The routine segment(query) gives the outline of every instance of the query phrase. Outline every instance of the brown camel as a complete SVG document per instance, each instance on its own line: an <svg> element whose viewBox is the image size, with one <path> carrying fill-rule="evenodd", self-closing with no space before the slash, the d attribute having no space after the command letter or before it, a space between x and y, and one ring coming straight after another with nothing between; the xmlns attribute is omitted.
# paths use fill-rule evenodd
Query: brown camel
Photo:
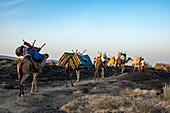
<svg viewBox="0 0 170 113"><path fill-rule="evenodd" d="M123 53L119 53L117 56L117 58L113 57L109 58L108 64L107 64L109 67L113 65L116 70L116 74L119 70L121 74L122 73L123 73L125 69L125 63L126 63L132 59L129 57L126 59L126 53L121 54Z"/></svg>
<svg viewBox="0 0 170 113"><path fill-rule="evenodd" d="M144 68L146 64L145 63L144 58L140 57L137 57L135 62L132 58L130 61L132 64L134 68L134 72L137 67L139 72L141 71L144 71Z"/></svg>
<svg viewBox="0 0 170 113"><path fill-rule="evenodd" d="M96 80L96 76L98 80L98 70L101 69L102 70L101 75L101 79L104 79L104 73L105 69L107 66L108 56L107 58L106 51L103 55L100 51L99 54L101 56L99 56L95 58L94 59L95 72L94 73L94 80Z"/></svg>
<svg viewBox="0 0 170 113"><path fill-rule="evenodd" d="M77 49L75 53L72 49L73 53L66 53L61 57L59 61L59 65L64 67L65 79L66 83L66 87L68 87L67 82L68 75L72 86L74 86L73 82L72 81L72 76L75 71L76 73L77 79L75 83L75 85L79 84L80 82L80 71L84 69L88 69L89 66L92 66L91 60L89 56L88 55L84 55L82 54L86 51L85 49L82 53L78 52L78 51ZM83 61L81 60L79 59L83 59Z"/></svg>
<svg viewBox="0 0 170 113"><path fill-rule="evenodd" d="M17 67L18 76L19 82L19 86L20 92L19 96L21 97L24 96L23 83L26 78L30 75L31 75L33 76L32 85L30 93L31 96L33 92L36 91L37 91L37 82L36 78L40 72L36 70L36 69L32 63L29 59L30 58L23 58L22 60L18 62ZM45 66L46 59L50 56L48 54L44 54L44 59L42 63L39 63L39 67L42 68Z"/></svg>
<svg viewBox="0 0 170 113"><path fill-rule="evenodd" d="M72 76L75 70L77 78L77 79L75 83L77 85L80 81L80 70L84 68L72 69L71 65L70 67L70 62L67 62L64 67L66 69L64 71L65 75L66 87L68 87L67 82L67 77L69 74L70 81L72 86L74 86L73 82L72 81Z"/></svg>
<svg viewBox="0 0 170 113"><path fill-rule="evenodd" d="M134 68L134 72L137 67L139 72L140 71L141 63L140 64L141 60L141 57L137 57L135 62L132 58L130 61L132 64Z"/></svg>

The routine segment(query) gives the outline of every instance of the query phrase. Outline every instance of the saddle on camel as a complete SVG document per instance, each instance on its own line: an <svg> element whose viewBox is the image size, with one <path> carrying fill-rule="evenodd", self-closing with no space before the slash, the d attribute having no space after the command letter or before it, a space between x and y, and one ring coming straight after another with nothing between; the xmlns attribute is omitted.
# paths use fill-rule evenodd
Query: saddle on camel
<svg viewBox="0 0 170 113"><path fill-rule="evenodd" d="M40 47L34 47L34 45L36 41L35 39L32 45L27 42L23 40L24 44L23 42L23 45L19 46L16 50L15 52L17 56L23 56L23 59L27 58L28 59L29 59L37 71L41 73L42 71L42 70L39 65L39 63L41 63L44 59L44 55L39 53L42 48L43 47L44 47L46 43L45 43Z"/></svg>

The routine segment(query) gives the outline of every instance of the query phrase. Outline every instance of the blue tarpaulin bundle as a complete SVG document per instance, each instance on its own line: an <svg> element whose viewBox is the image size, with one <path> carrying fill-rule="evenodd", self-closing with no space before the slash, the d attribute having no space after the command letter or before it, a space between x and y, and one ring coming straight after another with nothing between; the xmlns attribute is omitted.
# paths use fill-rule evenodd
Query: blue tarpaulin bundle
<svg viewBox="0 0 170 113"><path fill-rule="evenodd" d="M35 51L31 51L33 52L31 53L33 58L34 59L39 63L41 63L44 59L44 55L39 53L40 52Z"/></svg>

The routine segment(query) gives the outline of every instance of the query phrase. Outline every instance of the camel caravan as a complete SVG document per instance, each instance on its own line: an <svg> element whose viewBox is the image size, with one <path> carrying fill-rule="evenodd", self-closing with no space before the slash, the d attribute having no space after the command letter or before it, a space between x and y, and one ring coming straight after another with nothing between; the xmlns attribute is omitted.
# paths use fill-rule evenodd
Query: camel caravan
<svg viewBox="0 0 170 113"><path fill-rule="evenodd" d="M58 65L63 67L65 75L66 87L68 87L67 82L67 80L68 76L72 86L74 86L73 82L72 81L72 77L74 72L76 73L77 79L75 83L75 85L79 84L80 80L80 74L81 70L88 69L93 66L94 66L94 80L99 80L99 70L101 70L101 78L103 81L105 77L105 73L108 67L110 67L114 68L116 75L118 75L124 73L125 69L125 64L129 62L131 62L134 67L134 72L137 67L140 72L143 72L145 67L145 63L144 58L140 57L137 57L135 61L130 57L127 57L127 53L125 52L118 52L117 56L114 56L109 58L106 54L107 53L98 52L99 56L98 56L94 58L94 62L93 64L91 59L88 54L84 55L84 54L86 50L85 49L82 53L77 50L75 51L72 50L72 52L64 52L64 53L59 60L59 64ZM46 43L45 43L40 47L35 47L34 45L36 41L35 39L32 45L27 42L23 40L23 45L19 46L16 50L15 52L18 57L22 56L23 58L18 62L17 67L19 86L20 93L19 94L20 97L24 96L23 81L30 75L34 76L33 77L32 84L31 88L30 95L37 91L37 82L36 77L42 72L42 68L45 66L46 60L47 60L49 56L47 53L43 54L40 53L40 50L44 47Z"/></svg>

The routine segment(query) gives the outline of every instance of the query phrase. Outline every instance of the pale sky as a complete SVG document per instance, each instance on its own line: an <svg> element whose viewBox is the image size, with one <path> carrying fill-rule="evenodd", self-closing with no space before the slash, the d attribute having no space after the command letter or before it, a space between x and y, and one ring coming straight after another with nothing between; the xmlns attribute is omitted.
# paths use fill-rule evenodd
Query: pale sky
<svg viewBox="0 0 170 113"><path fill-rule="evenodd" d="M126 51L128 56L134 58L137 56L142 55L148 63L153 65L156 63L170 63L170 4L170 0L0 0L0 55L6 55L15 56L15 49L23 43L22 40L23 39L31 43L36 39L37 41L35 45L40 47L43 43L47 43L46 44L40 53L48 53L51 59L55 59L57 60L61 57L64 52L72 52L72 50L79 49L80 53L86 49L85 54L89 54L92 60L96 56L98 55L98 51L104 52L106 51L109 56L114 56L120 51Z"/></svg>

